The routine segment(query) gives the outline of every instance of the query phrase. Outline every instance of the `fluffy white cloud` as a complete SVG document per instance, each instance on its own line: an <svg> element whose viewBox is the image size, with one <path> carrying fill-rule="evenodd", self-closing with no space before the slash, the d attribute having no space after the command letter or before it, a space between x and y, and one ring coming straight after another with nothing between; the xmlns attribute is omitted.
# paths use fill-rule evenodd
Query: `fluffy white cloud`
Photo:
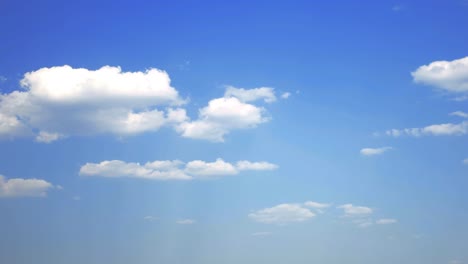
<svg viewBox="0 0 468 264"><path fill-rule="evenodd" d="M302 222L311 219L316 215L310 209L306 208L299 204L280 204L271 208L267 208L250 213L248 217L257 222L269 224L285 224L295 222Z"/></svg>
<svg viewBox="0 0 468 264"><path fill-rule="evenodd" d="M383 147L379 148L364 148L360 150L360 153L365 156L370 156L383 154L385 152L392 149L392 147Z"/></svg>
<svg viewBox="0 0 468 264"><path fill-rule="evenodd" d="M230 86L226 87L225 96L227 98L233 97L237 98L242 102L251 102L264 99L263 100L267 103L271 103L276 101L276 98L275 93L273 88L267 87L254 88L252 89L237 88Z"/></svg>
<svg viewBox="0 0 468 264"><path fill-rule="evenodd" d="M177 224L186 225L194 224L195 222L195 220L191 219L183 219L181 220L177 220L176 222Z"/></svg>
<svg viewBox="0 0 468 264"><path fill-rule="evenodd" d="M435 124L420 128L391 129L386 131L386 135L397 137L405 135L414 136L418 137L419 136L430 135L437 136L460 135L464 135L468 133L468 121L464 121L460 123L455 123Z"/></svg>
<svg viewBox="0 0 468 264"><path fill-rule="evenodd" d="M276 101L274 88L265 87L250 89L227 87L224 97L211 100L206 107L199 109L198 118L190 121L185 109L180 108L185 102L179 95L178 91L170 85L171 81L166 72L152 68L145 71L123 72L120 67L105 66L96 70L65 66L45 68L26 73L20 83L24 90L12 92L8 94L0 94L0 138L12 138L26 136L34 136L37 142L47 143L70 136L82 135L109 134L119 136L126 136L156 131L165 126L174 127L183 137L202 139L222 143L226 134L233 130L253 128L260 124L271 120L264 108L253 103L260 100L269 103Z"/></svg>
<svg viewBox="0 0 468 264"><path fill-rule="evenodd" d="M18 178L10 179L6 180L4 176L0 175L0 197L45 197L48 191L54 188L52 184L44 180L38 179L26 179Z"/></svg>
<svg viewBox="0 0 468 264"><path fill-rule="evenodd" d="M172 125L174 112L183 113L178 110L161 111L155 108L163 106L167 108L181 105L183 101L179 96L177 90L170 86L170 79L166 72L156 69L149 69L143 72L124 72L118 67L105 66L96 70L90 70L82 68L73 68L66 65L58 67L44 68L32 72L26 73L20 83L24 89L0 96L0 135L11 137L22 136L26 134L36 134L36 141L47 143L68 136L76 135L111 134L122 136L157 130L164 125Z"/></svg>
<svg viewBox="0 0 468 264"><path fill-rule="evenodd" d="M80 168L80 175L90 176L113 177L129 177L150 179L159 180L190 180L194 178L204 178L216 176L224 176L237 174L241 171L252 170L268 170L277 169L277 165L265 162L256 162L242 161L237 163L242 163L254 164L249 167L244 166L242 167L236 166L219 158L213 162L208 162L200 160L191 161L185 164L181 161L176 160L172 161L158 161L148 162L142 165L139 163L129 163L119 160L103 161L99 163L87 163Z"/></svg>
<svg viewBox="0 0 468 264"><path fill-rule="evenodd" d="M384 225L389 224L394 224L398 222L396 219L386 218L382 219L380 219L376 221L376 224Z"/></svg>
<svg viewBox="0 0 468 264"><path fill-rule="evenodd" d="M468 113L467 113L460 111L456 111L449 114L452 116L456 116L464 118L468 118Z"/></svg>
<svg viewBox="0 0 468 264"><path fill-rule="evenodd" d="M344 216L349 217L362 217L367 216L373 213L373 211L371 208L362 206L356 206L352 204L346 204L339 206L336 208L343 209L344 213Z"/></svg>
<svg viewBox="0 0 468 264"><path fill-rule="evenodd" d="M463 58L451 61L435 61L427 65L422 66L412 73L413 78L415 82L430 85L438 88L448 92L459 93L464 93L468 92L468 57Z"/></svg>
<svg viewBox="0 0 468 264"><path fill-rule="evenodd" d="M184 122L177 126L177 131L184 137L209 140L215 142L224 142L224 136L232 130L253 128L262 123L270 121L270 119L266 114L266 110L262 107L258 107L254 105L243 102L240 99L233 97L227 98L219 98L211 100L206 107L199 110L199 116L197 120Z"/></svg>

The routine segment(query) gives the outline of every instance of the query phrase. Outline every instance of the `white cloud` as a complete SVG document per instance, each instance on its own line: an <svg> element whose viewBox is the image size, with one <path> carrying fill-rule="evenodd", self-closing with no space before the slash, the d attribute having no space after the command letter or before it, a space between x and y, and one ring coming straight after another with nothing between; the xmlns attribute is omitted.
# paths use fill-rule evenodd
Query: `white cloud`
<svg viewBox="0 0 468 264"><path fill-rule="evenodd" d="M465 158L462 162L463 164L468 165L468 158Z"/></svg>
<svg viewBox="0 0 468 264"><path fill-rule="evenodd" d="M365 156L371 156L383 154L385 152L392 149L392 147L383 147L379 148L364 148L360 150L360 153Z"/></svg>
<svg viewBox="0 0 468 264"><path fill-rule="evenodd" d="M227 98L234 97L238 99L242 102L251 102L264 99L263 100L267 103L271 103L276 101L276 98L275 93L273 88L268 87L264 87L249 89L240 88L236 88L232 86L227 86L225 93L225 97Z"/></svg>
<svg viewBox="0 0 468 264"><path fill-rule="evenodd" d="M265 162L258 162L242 161L237 163L243 166L236 165L226 162L222 159L218 158L215 162L208 162L200 160L191 161L187 163L178 160L170 161L158 161L148 162L144 164L129 162L129 163L119 160L103 161L99 163L87 163L80 168L80 175L90 176L111 177L129 177L150 179L157 180L190 180L194 178L204 178L208 177L234 175L247 170L272 170L277 168L277 165Z"/></svg>
<svg viewBox="0 0 468 264"><path fill-rule="evenodd" d="M323 209L327 208L331 206L331 204L327 203L320 203L312 201L308 201L303 204L306 206L312 208L319 209Z"/></svg>
<svg viewBox="0 0 468 264"><path fill-rule="evenodd" d="M4 94L0 94L0 138L11 138L29 136L35 137L37 142L48 143L71 136L86 136L100 134L109 134L121 137L156 131L163 127L171 127L184 137L220 142L224 141L224 136L234 130L253 128L271 119L264 108L252 103L261 100L271 103L277 100L273 88L265 87L250 89L227 87L224 97L210 100L207 106L198 110L198 119L190 120L185 109L180 108L186 101L181 98L177 90L171 86L171 80L166 72L152 68L145 71L123 72L120 67L105 66L96 70L65 66L43 68L25 74L20 83L24 90Z"/></svg>
<svg viewBox="0 0 468 264"><path fill-rule="evenodd" d="M373 213L373 211L371 208L362 206L356 206L352 204L346 204L339 206L336 208L343 209L345 218L346 217L362 217L367 216Z"/></svg>
<svg viewBox="0 0 468 264"><path fill-rule="evenodd" d="M415 82L433 86L448 92L457 93L464 93L468 92L468 56L463 58L451 61L435 61L427 65L424 65L420 67L415 71L411 73Z"/></svg>
<svg viewBox="0 0 468 264"><path fill-rule="evenodd" d="M74 68L66 65L61 67L42 68L36 71L26 73L20 83L25 90L0 95L0 135L11 137L23 136L27 134L37 134L36 138L38 142L48 143L63 137L77 135L112 134L119 136L131 135L156 130L165 125L172 125L172 121L167 112L156 109L156 107L163 107L167 108L181 105L183 101L179 96L177 90L170 86L170 79L166 72L156 69L149 69L143 72L124 72L118 67L105 66L96 70L90 70L82 68Z"/></svg>
<svg viewBox="0 0 468 264"><path fill-rule="evenodd" d="M55 187L52 184L44 180L38 179L27 179L17 178L5 180L7 179L4 176L0 175L0 197L43 197L47 196L47 192Z"/></svg>
<svg viewBox="0 0 468 264"><path fill-rule="evenodd" d="M142 165L138 163L128 163L118 160L112 160L110 161L103 161L99 163L86 163L80 170L80 175L108 177L129 177L150 179L159 180L189 180L193 178L180 169L181 162L176 160L172 161L162 161L148 162Z"/></svg>
<svg viewBox="0 0 468 264"><path fill-rule="evenodd" d="M453 124L455 123L435 124L420 128L414 128L396 129L386 130L386 135L397 137L405 135L418 137L419 136L430 135L437 136L441 136L446 135L444 136L455 135L464 135L468 133L468 121L462 121L464 122Z"/></svg>
<svg viewBox="0 0 468 264"><path fill-rule="evenodd" d="M182 220L177 220L176 222L177 224L186 225L194 224L195 222L195 220L191 219L184 219Z"/></svg>
<svg viewBox="0 0 468 264"><path fill-rule="evenodd" d="M283 99L288 99L291 95L291 93L287 92L286 92L282 94L281 97Z"/></svg>
<svg viewBox="0 0 468 264"><path fill-rule="evenodd" d="M206 107L199 110L199 116L197 120L184 122L178 125L176 129L183 137L208 140L214 142L224 142L224 136L232 130L253 128L262 123L268 122L270 119L266 114L266 110L262 107L258 107L254 105L243 102L240 99L233 97L227 98L219 98L211 100Z"/></svg>
<svg viewBox="0 0 468 264"><path fill-rule="evenodd" d="M62 135L57 133L49 133L44 131L40 131L38 135L36 137L36 141L39 142L45 143L49 143L53 141L57 140L65 136Z"/></svg>
<svg viewBox="0 0 468 264"><path fill-rule="evenodd" d="M468 118L468 113L467 113L460 111L456 111L449 114L452 116L456 116L464 118Z"/></svg>
<svg viewBox="0 0 468 264"><path fill-rule="evenodd" d="M394 224L398 222L396 219L386 218L382 219L380 219L376 221L376 224L384 225L389 224Z"/></svg>
<svg viewBox="0 0 468 264"><path fill-rule="evenodd" d="M230 163L226 162L219 158L214 162L207 162L199 160L192 161L187 164L185 170L188 174L200 176L229 175L234 175L238 173L237 169Z"/></svg>
<svg viewBox="0 0 468 264"><path fill-rule="evenodd" d="M245 161L246 160L237 162L236 167L239 171L248 170L254 170L258 171L263 170L274 170L278 168L278 165L266 162L255 162Z"/></svg>
<svg viewBox="0 0 468 264"><path fill-rule="evenodd" d="M271 208L267 208L250 213L248 217L257 222L269 224L285 224L295 222L302 222L311 219L316 215L310 209L306 208L299 204L280 204Z"/></svg>
<svg viewBox="0 0 468 264"><path fill-rule="evenodd" d="M271 232L256 232L251 234L253 236L268 236L272 234Z"/></svg>

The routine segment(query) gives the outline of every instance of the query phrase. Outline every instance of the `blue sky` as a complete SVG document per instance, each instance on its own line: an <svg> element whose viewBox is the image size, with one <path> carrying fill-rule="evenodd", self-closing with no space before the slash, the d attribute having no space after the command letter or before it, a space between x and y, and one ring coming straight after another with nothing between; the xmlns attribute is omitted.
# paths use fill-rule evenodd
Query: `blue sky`
<svg viewBox="0 0 468 264"><path fill-rule="evenodd" d="M307 1L202 1L6 1L0 4L0 262L17 264L178 263L208 264L223 263L384 263L468 263L468 192L468 153L467 148L468 120L468 2L460 0L438 1L332 1L311 3Z"/></svg>

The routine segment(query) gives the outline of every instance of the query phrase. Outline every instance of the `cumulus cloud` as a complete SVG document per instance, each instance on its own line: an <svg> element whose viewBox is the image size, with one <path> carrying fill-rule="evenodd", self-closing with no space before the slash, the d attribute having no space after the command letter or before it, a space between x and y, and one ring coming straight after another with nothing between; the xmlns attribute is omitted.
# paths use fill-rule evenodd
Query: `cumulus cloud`
<svg viewBox="0 0 468 264"><path fill-rule="evenodd" d="M44 180L38 179L29 179L15 178L7 180L4 176L0 175L0 197L43 197L47 196L47 192L55 187L50 183Z"/></svg>
<svg viewBox="0 0 468 264"><path fill-rule="evenodd" d="M87 163L80 168L80 175L89 176L112 177L126 177L141 178L157 180L190 180L194 178L204 178L218 176L237 175L240 171L253 170L272 170L277 168L277 165L266 162L259 162L239 161L236 166L219 158L213 162L208 162L200 160L196 160L185 163L179 160L169 161L154 161L143 164L131 162L126 162L118 160L103 161L99 163ZM245 162L251 165L246 167ZM244 164L241 166L238 164Z"/></svg>
<svg viewBox="0 0 468 264"><path fill-rule="evenodd" d="M111 134L121 136L130 135L157 130L161 127L173 123L168 110L180 106L183 102L175 88L171 87L169 77L166 72L156 69L150 69L140 72L123 72L120 67L105 66L96 70L90 70L82 68L73 68L66 65L57 67L43 68L25 74L20 83L24 90L5 94L0 96L0 135L12 137L22 136L26 134L35 134L38 142L48 143L67 136L78 135ZM155 107L163 107L167 110L159 110Z"/></svg>
<svg viewBox="0 0 468 264"><path fill-rule="evenodd" d="M164 71L152 68L145 71L125 72L119 67L105 66L96 70L81 68L73 68L66 65L57 67L43 68L25 74L20 83L24 89L6 94L0 94L0 138L11 138L27 136L33 136L37 142L48 143L71 136L84 136L100 134L109 134L121 137L156 131L163 127L171 127L184 137L220 142L224 141L224 136L233 130L253 128L270 120L264 107L255 105L259 101L270 103L276 101L276 96L273 88L265 87L250 89L227 87L224 97L210 100L208 105L198 110L198 118L191 120L182 106L186 101L181 98L177 90L171 86L169 75Z"/></svg>
<svg viewBox="0 0 468 264"><path fill-rule="evenodd" d="M464 121L460 123L453 123L435 124L420 128L391 129L386 131L385 134L391 136L397 137L406 135L409 136L414 136L416 137L429 135L436 136L464 135L468 133L468 121Z"/></svg>
<svg viewBox="0 0 468 264"><path fill-rule="evenodd" d="M421 66L412 73L413 78L416 83L421 83L432 86L447 92L454 93L468 93L468 56L463 58L450 61L435 61L427 65Z"/></svg>
<svg viewBox="0 0 468 264"><path fill-rule="evenodd" d="M342 209L345 217L362 217L370 215L374 212L373 211L371 208L362 206L356 206L352 204L345 204L340 206L339 206L336 208Z"/></svg>
<svg viewBox="0 0 468 264"><path fill-rule="evenodd" d="M273 207L263 209L250 213L248 217L257 222L268 224L284 224L296 222L303 222L313 218L316 214L309 209L300 204L280 204Z"/></svg>
<svg viewBox="0 0 468 264"><path fill-rule="evenodd" d="M385 152L392 149L392 147L383 147L379 148L364 148L360 150L360 153L365 156L371 156L383 154Z"/></svg>
<svg viewBox="0 0 468 264"><path fill-rule="evenodd" d="M398 222L396 219L388 218L383 218L385 219L380 219L376 221L376 224L384 225L389 224L394 224Z"/></svg>
<svg viewBox="0 0 468 264"><path fill-rule="evenodd" d="M199 115L197 120L184 122L178 125L176 129L183 137L208 140L214 142L224 142L224 136L233 130L253 128L261 124L269 121L270 117L266 115L266 110L262 107L257 106L243 102L239 98L233 97L226 97L211 100L206 107L199 110Z"/></svg>
<svg viewBox="0 0 468 264"><path fill-rule="evenodd" d="M181 220L177 220L176 222L177 224L186 225L194 224L195 222L195 220L191 219L183 219Z"/></svg>
<svg viewBox="0 0 468 264"><path fill-rule="evenodd" d="M275 102L277 100L275 94L274 89L269 87L264 87L249 89L240 88L236 88L232 86L227 86L225 93L225 97L228 98L234 97L239 99L242 102L251 102L259 100L264 100L264 102L269 103Z"/></svg>

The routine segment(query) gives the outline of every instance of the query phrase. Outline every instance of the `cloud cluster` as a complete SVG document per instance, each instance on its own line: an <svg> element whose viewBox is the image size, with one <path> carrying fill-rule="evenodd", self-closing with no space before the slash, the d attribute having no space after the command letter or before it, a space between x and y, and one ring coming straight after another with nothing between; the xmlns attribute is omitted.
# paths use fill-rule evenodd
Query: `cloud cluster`
<svg viewBox="0 0 468 264"><path fill-rule="evenodd" d="M0 138L11 138L33 136L38 142L47 143L70 136L83 135L109 134L117 136L128 136L146 132L154 132L165 126L172 127L184 137L209 140L215 142L224 142L224 136L233 130L253 128L271 119L264 108L253 103L261 100L267 103L276 102L276 96L273 88L265 87L250 89L227 87L224 97L213 99L204 107L199 109L198 118L192 121L182 107L186 102L172 85L169 76L165 71L152 68L145 71L125 72L119 67L105 66L96 70L81 68L73 68L66 65L57 67L43 68L25 74L20 83L23 90L0 95Z"/></svg>
<svg viewBox="0 0 468 264"><path fill-rule="evenodd" d="M454 93L468 93L468 56L463 58L450 61L435 61L427 65L421 66L412 73L413 79L416 83L421 83L432 86L447 92Z"/></svg>
<svg viewBox="0 0 468 264"><path fill-rule="evenodd" d="M158 180L190 180L196 178L210 178L231 175L236 175L242 171L253 170L259 171L262 170L274 170L279 167L274 164L266 162L261 162L239 161L234 165L219 158L213 162L208 162L200 160L191 161L187 163L177 160L155 161L142 164L117 160L103 161L99 163L87 163L80 168L80 175L88 176L111 177L128 177L149 179Z"/></svg>
<svg viewBox="0 0 468 264"><path fill-rule="evenodd" d="M319 213L323 213L323 209L330 207L330 204L307 201L307 202L300 204L295 203L293 204L286 203L277 205L269 208L265 208L260 210L255 211L249 214L248 217L257 222L268 224L286 224L296 222L303 222L315 217L317 212Z"/></svg>
<svg viewBox="0 0 468 264"><path fill-rule="evenodd" d="M54 188L60 188L59 186L55 187L50 183L44 180L38 179L28 179L16 178L7 180L4 176L0 175L0 197L43 197L47 196L48 191Z"/></svg>

